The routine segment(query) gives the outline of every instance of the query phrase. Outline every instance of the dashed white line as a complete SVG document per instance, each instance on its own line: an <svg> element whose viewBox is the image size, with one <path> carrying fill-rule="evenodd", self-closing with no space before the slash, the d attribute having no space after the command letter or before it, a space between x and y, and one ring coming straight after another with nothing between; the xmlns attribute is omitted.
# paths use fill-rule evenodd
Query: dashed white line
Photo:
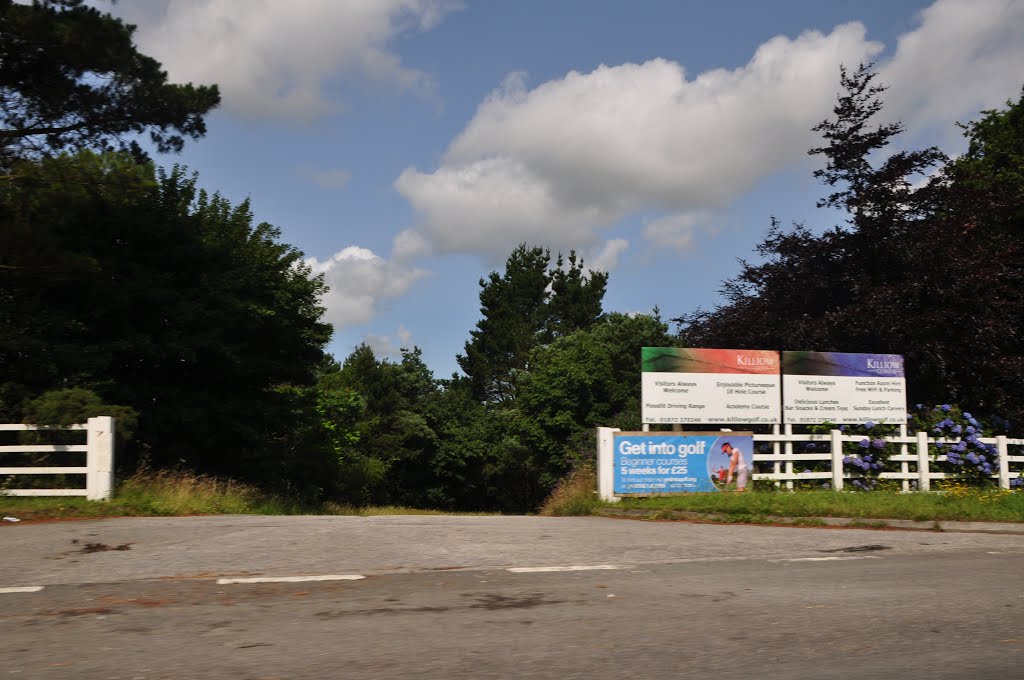
<svg viewBox="0 0 1024 680"><path fill-rule="evenodd" d="M507 571L518 573L551 572L564 572L577 571L600 570L614 570L626 568L626 567L615 565L578 565L576 566L558 566L536 567L520 567L508 568Z"/></svg>
<svg viewBox="0 0 1024 680"><path fill-rule="evenodd" d="M223 578L217 579L217 585L264 583L288 583L329 581L358 580L365 579L365 576L356 574L345 574L341 575L296 576L268 577L232 578Z"/></svg>
<svg viewBox="0 0 1024 680"><path fill-rule="evenodd" d="M38 592L43 590L44 586L23 586L21 587L6 587L0 588L0 594L15 593L25 593Z"/></svg>

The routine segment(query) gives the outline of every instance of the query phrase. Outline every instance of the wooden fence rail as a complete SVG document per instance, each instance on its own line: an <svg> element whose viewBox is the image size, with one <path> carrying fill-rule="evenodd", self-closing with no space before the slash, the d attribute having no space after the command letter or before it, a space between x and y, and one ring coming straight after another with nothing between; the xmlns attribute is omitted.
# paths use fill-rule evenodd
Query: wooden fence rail
<svg viewBox="0 0 1024 680"><path fill-rule="evenodd" d="M7 484L0 485L0 495L25 496L84 496L91 500L108 500L113 490L114 434L114 418L107 416L89 418L88 423L65 426L49 426L18 424L0 424L0 431L85 431L86 444L17 444L0 446L0 453L35 453L68 452L85 454L85 466L46 466L38 467L22 466L0 467L0 479L13 478L22 475L57 475L84 474L86 478L86 488L5 488Z"/></svg>

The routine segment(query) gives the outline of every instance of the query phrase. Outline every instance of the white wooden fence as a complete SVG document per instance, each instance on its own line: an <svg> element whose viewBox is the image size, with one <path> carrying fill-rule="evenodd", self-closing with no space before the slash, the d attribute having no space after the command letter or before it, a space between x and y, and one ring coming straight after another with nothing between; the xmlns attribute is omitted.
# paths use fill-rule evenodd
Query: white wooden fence
<svg viewBox="0 0 1024 680"><path fill-rule="evenodd" d="M829 483L832 489L842 490L847 479L860 478L844 470L843 461L844 457L843 444L847 442L859 442L866 437L862 434L848 435L839 430L830 430L828 434L793 434L791 425L773 427L773 434L754 434L755 450L753 456L755 470L762 468L758 463L772 463L772 473L753 472L753 480L773 481L790 489L794 488L794 482L817 480ZM933 470L933 464L947 461L945 454L928 450L938 443L949 445L958 443L958 439L933 438L923 431L909 436L905 426L901 426L899 435L885 437L886 442L900 445L900 453L886 456L887 461L898 463L901 467L899 472L883 472L877 475L880 479L901 480L902 491L929 491L933 480L956 479L959 475ZM1009 489L1013 479L1024 477L1020 468L1024 461L1024 455L1010 455L1011 452L1024 454L1018 447L1024 447L1024 439L1011 439L1004 436L977 439L981 442L995 445L998 453L998 469L992 476L1001 489ZM600 496L606 500L618 500L613 493L613 435L619 429L599 427L597 435L598 443L598 479ZM794 443L821 442L829 445L825 451L794 453ZM831 470L822 472L803 472L808 464L829 461ZM758 443L772 443L772 453L759 453Z"/></svg>
<svg viewBox="0 0 1024 680"><path fill-rule="evenodd" d="M0 467L0 480L19 475L53 475L84 474L86 478L86 488L32 488L28 489L6 488L6 484L0 485L0 495L27 496L84 496L91 500L108 500L113 490L114 432L114 418L107 416L89 418L88 423L60 427L20 424L0 424L0 431L85 431L86 444L20 444L0 446L0 453L31 453L72 452L85 454L85 467Z"/></svg>

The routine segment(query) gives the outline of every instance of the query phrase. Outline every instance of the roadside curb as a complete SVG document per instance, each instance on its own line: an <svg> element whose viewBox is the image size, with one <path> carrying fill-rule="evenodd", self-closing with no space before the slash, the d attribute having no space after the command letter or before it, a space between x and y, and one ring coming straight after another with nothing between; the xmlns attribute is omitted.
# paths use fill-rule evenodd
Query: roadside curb
<svg viewBox="0 0 1024 680"><path fill-rule="evenodd" d="M839 527L865 529L890 529L966 533L1024 534L1024 523L948 521L942 520L923 521L899 519L833 517L793 517L762 515L733 515L722 513L705 513L692 511L603 508L594 509L595 515L604 517L643 520L676 521L804 527Z"/></svg>

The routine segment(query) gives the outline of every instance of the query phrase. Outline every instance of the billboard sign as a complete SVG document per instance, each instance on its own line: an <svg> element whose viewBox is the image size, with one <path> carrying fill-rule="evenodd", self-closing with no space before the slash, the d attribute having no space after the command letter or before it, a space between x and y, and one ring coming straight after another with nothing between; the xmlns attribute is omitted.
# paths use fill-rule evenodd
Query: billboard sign
<svg viewBox="0 0 1024 680"><path fill-rule="evenodd" d="M874 423L897 424L906 422L907 407L903 357L901 355L798 351L782 352L784 422L788 424L818 424L826 422L838 424Z"/></svg>
<svg viewBox="0 0 1024 680"><path fill-rule="evenodd" d="M615 432L613 440L613 494L618 495L658 495L700 492L741 491L748 489L753 468L753 437L751 432L699 432L693 433Z"/></svg>
<svg viewBox="0 0 1024 680"><path fill-rule="evenodd" d="M642 381L641 410L642 422L656 424L773 424L781 422L780 402L781 394L780 357L777 351L685 348L663 348L645 347L641 349Z"/></svg>

